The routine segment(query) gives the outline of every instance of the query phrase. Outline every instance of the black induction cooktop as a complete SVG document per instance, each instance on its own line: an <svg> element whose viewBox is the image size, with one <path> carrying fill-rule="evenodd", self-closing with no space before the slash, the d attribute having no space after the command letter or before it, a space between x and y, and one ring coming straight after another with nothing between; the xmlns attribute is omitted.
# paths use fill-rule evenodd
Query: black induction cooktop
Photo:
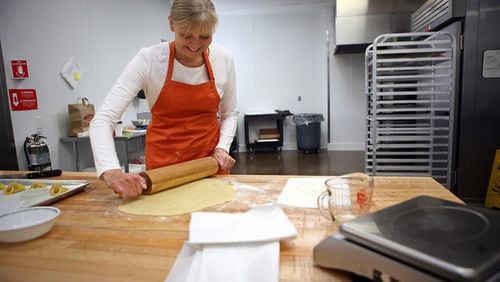
<svg viewBox="0 0 500 282"><path fill-rule="evenodd" d="M428 196L420 196L399 204L355 219L341 224L340 231L348 240L389 257L447 280L483 280L500 272L500 212L495 210L461 204Z"/></svg>

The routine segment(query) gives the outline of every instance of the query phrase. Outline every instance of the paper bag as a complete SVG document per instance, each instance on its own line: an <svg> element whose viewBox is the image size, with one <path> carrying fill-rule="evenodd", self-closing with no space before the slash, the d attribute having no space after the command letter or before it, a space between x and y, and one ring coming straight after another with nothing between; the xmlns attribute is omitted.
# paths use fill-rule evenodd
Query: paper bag
<svg viewBox="0 0 500 282"><path fill-rule="evenodd" d="M90 122L93 118L95 114L94 105L90 104L87 98L83 97L78 97L76 104L68 104L69 127L68 136L76 137L79 133L83 132L88 131Z"/></svg>

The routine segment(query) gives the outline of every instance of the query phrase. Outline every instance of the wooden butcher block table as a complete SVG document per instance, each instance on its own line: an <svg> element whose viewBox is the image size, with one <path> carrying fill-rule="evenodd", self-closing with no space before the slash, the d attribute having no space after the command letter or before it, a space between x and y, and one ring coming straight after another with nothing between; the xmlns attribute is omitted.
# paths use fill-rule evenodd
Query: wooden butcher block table
<svg viewBox="0 0 500 282"><path fill-rule="evenodd" d="M96 180L94 173L64 173L59 177L50 179L67 179L92 181L84 191L54 204L61 212L52 230L40 238L21 243L0 243L0 281L163 281L168 274L183 244L188 238L190 214L171 217L130 215L118 211L120 199L101 182ZM284 207L285 212L298 231L298 237L294 240L280 242L280 281L347 281L350 277L344 272L322 269L313 263L313 247L326 237L337 231L338 225L322 217L317 209L294 208ZM247 211L252 204L270 203L276 200L289 178L298 176L226 175L215 177L233 185L236 192L235 201L208 208L203 211L226 212L230 213ZM431 178L399 177L375 177L375 183L373 211L401 202L419 195L429 195L461 203L459 199Z"/></svg>

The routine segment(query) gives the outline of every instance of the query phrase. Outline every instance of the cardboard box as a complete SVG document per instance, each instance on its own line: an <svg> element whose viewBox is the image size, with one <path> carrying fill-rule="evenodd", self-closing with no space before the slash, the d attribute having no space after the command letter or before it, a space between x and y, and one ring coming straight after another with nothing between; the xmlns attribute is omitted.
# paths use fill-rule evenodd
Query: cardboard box
<svg viewBox="0 0 500 282"><path fill-rule="evenodd" d="M489 183L488 188L485 204L486 207L500 209L500 149L497 149L493 164Z"/></svg>
<svg viewBox="0 0 500 282"><path fill-rule="evenodd" d="M259 139L279 139L280 137L280 133L278 129L276 128L262 128L264 129L259 129Z"/></svg>

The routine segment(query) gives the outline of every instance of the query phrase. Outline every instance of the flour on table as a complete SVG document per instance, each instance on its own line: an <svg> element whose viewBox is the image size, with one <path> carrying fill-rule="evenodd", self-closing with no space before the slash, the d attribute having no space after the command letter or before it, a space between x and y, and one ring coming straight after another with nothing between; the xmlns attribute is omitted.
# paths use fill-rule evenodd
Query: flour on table
<svg viewBox="0 0 500 282"><path fill-rule="evenodd" d="M284 205L300 207L307 208L317 208L317 199L320 194L326 190L324 182L330 177L312 177L310 178L290 178L287 182L282 192L278 198L277 203Z"/></svg>

